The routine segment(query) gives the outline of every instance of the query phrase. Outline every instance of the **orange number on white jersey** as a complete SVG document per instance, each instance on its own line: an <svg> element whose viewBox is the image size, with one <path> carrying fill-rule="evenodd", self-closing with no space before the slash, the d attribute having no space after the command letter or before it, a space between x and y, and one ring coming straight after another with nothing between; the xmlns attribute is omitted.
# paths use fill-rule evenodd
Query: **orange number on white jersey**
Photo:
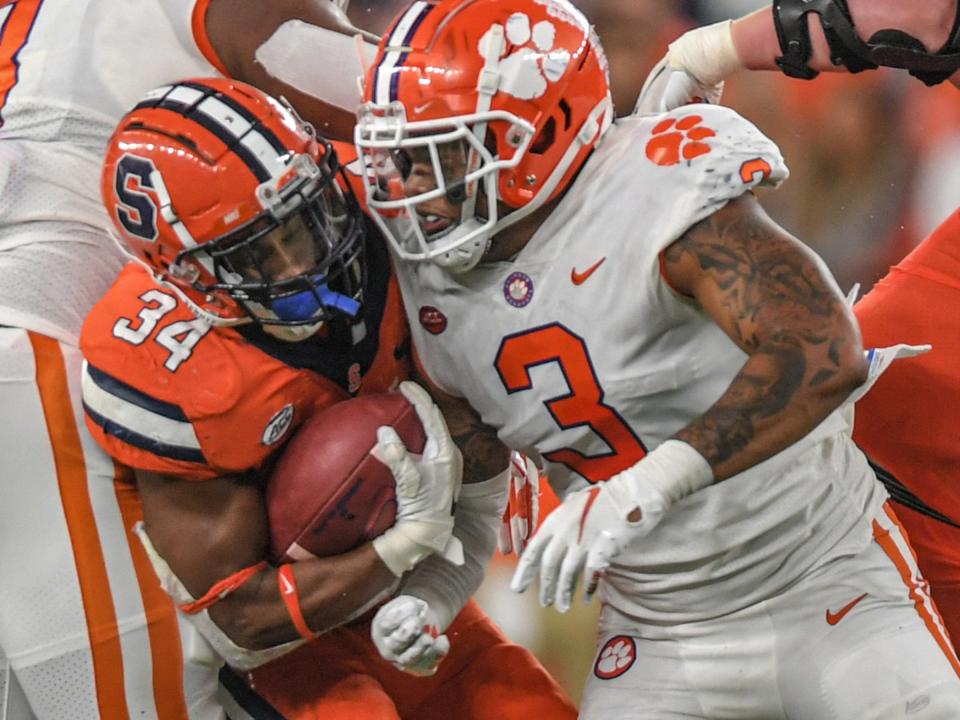
<svg viewBox="0 0 960 720"><path fill-rule="evenodd" d="M564 374L570 393L543 402L553 419L561 430L586 425L608 445L610 451L601 455L586 456L573 448L564 448L542 454L550 461L566 465L593 483L602 481L637 462L647 453L639 438L616 410L603 402L604 392L596 377L587 347L582 339L560 324L556 323L505 337L494 363L508 394L531 389L530 367L556 362Z"/></svg>

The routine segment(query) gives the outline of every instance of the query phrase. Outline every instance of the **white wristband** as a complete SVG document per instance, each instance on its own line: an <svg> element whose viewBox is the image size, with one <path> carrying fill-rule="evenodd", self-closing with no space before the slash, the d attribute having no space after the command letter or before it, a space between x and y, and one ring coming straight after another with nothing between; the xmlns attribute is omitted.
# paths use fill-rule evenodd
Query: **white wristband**
<svg viewBox="0 0 960 720"><path fill-rule="evenodd" d="M731 74L742 67L732 36L732 21L728 20L688 31L668 46L667 63L670 68L686 71L704 85L714 85L720 83Z"/></svg>
<svg viewBox="0 0 960 720"><path fill-rule="evenodd" d="M713 483L714 479L713 470L705 458L688 443L674 439L668 439L623 473L627 478L627 484L633 488L654 488L664 500L665 510L684 497Z"/></svg>

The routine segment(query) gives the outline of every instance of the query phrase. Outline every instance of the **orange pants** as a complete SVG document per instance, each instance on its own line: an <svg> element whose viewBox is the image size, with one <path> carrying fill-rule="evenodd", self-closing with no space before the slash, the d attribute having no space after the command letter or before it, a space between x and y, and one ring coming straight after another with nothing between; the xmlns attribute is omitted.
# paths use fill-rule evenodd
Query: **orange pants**
<svg viewBox="0 0 960 720"><path fill-rule="evenodd" d="M259 697L268 702L279 715L290 720L508 720L573 720L578 715L571 701L528 651L509 641L473 601L469 602L447 630L452 648L434 676L422 679L400 671L381 658L370 638L370 621L362 621L331 631L295 651L254 671L245 678ZM268 711L256 713L246 709L251 717L278 717Z"/></svg>
<svg viewBox="0 0 960 720"><path fill-rule="evenodd" d="M867 348L902 342L933 345L933 350L925 355L895 362L857 406L854 438L870 457L896 477L917 499L960 524L960 213L959 209L898 265L855 307ZM954 642L960 642L960 529L898 503L895 507L917 553L919 566L931 585L932 593Z"/></svg>

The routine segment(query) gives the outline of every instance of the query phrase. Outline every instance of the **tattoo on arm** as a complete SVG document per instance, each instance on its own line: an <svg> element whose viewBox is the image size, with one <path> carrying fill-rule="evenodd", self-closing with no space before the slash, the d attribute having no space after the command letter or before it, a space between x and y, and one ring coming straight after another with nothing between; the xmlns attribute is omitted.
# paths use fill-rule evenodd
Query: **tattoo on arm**
<svg viewBox="0 0 960 720"><path fill-rule="evenodd" d="M509 462L509 451L500 441L494 431L482 423L474 411L464 404L452 408L441 402L440 405L454 441L461 450L464 463L464 482L478 482L489 479L506 468Z"/></svg>
<svg viewBox="0 0 960 720"><path fill-rule="evenodd" d="M484 424L477 413L465 399L454 397L442 391L419 373L414 373L414 379L427 389L439 407L453 439L463 457L463 479L465 483L484 481L503 471L508 466L510 451L499 439L494 429Z"/></svg>
<svg viewBox="0 0 960 720"><path fill-rule="evenodd" d="M803 401L791 411L805 416L806 432L832 409L827 402L803 400L816 396L819 388L829 388L842 369L842 359L859 340L851 328L843 301L816 257L764 215L752 197L742 202L736 201L691 228L682 238L668 247L664 254L667 272L692 279L689 289L724 330L751 357L725 393L707 412L676 435L698 449L721 476L722 465L748 447L762 429L781 422L780 414L793 402ZM789 428L771 432L786 445L798 438L789 437Z"/></svg>

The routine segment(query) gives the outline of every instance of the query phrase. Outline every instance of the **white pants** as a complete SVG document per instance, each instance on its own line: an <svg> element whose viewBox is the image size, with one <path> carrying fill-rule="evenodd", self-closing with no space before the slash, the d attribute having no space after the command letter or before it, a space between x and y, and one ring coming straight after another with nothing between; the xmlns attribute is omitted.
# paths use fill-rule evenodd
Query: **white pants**
<svg viewBox="0 0 960 720"><path fill-rule="evenodd" d="M216 665L194 663L196 635L191 626L179 620L130 528L142 514L135 489L94 442L84 427L79 388L81 358L78 349L21 329L0 327L0 656L5 656L16 679L9 677L6 688L20 686L31 710L0 700L0 720L19 720L32 714L41 720L116 718L223 718L216 700Z"/></svg>
<svg viewBox="0 0 960 720"><path fill-rule="evenodd" d="M858 555L834 560L808 574L786 592L726 617L668 627L637 626L605 634L585 689L580 717L589 720L617 720L687 718L745 720L955 720L960 718L960 665L917 568L908 543L888 507L873 521L875 542Z"/></svg>

